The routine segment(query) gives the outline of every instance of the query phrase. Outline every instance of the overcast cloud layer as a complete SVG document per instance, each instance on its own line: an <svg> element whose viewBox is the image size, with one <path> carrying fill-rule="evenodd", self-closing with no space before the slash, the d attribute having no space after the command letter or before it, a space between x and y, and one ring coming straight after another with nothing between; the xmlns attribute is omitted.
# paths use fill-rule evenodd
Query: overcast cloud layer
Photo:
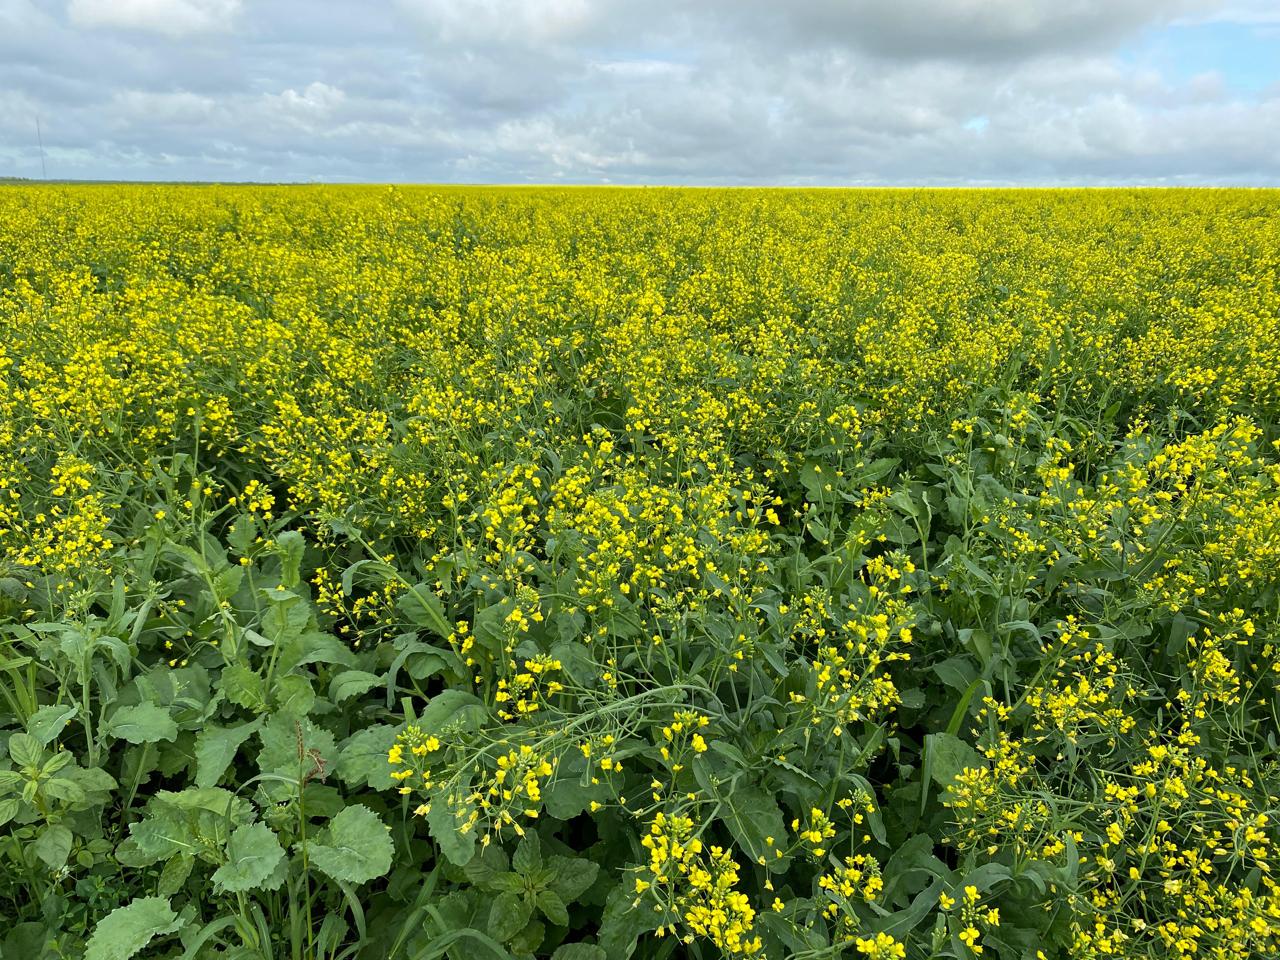
<svg viewBox="0 0 1280 960"><path fill-rule="evenodd" d="M1280 0L488 0L0 0L0 175L41 177L38 118L49 177L155 179L645 183L1207 183L1280 184Z"/></svg>

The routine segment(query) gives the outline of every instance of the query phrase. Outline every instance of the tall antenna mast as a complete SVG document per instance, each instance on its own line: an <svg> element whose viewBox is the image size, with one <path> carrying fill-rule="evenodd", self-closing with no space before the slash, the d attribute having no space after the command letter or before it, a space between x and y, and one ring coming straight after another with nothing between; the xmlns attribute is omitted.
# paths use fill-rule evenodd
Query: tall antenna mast
<svg viewBox="0 0 1280 960"><path fill-rule="evenodd" d="M37 137L40 154L42 174L42 179L47 180L47 171L45 153L43 145L40 119L37 113L36 120L36 125Z"/></svg>

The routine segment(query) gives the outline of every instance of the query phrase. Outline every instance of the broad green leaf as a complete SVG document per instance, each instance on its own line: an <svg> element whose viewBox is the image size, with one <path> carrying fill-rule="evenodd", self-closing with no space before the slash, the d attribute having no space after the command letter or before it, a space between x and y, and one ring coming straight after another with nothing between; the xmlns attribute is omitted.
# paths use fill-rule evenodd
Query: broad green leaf
<svg viewBox="0 0 1280 960"><path fill-rule="evenodd" d="M229 600L237 591L244 579L244 568L238 565L225 567L212 577L213 591L218 601Z"/></svg>
<svg viewBox="0 0 1280 960"><path fill-rule="evenodd" d="M51 776L66 767L72 762L73 758L72 754L68 751L60 751L44 762L41 768L41 774L44 776Z"/></svg>
<svg viewBox="0 0 1280 960"><path fill-rule="evenodd" d="M285 854L273 831L263 823L239 826L231 835L228 843L226 862L215 871L212 878L215 888L222 892L238 893L257 888L269 878Z"/></svg>
<svg viewBox="0 0 1280 960"><path fill-rule="evenodd" d="M602 948L595 945L579 943L562 944L553 954L551 960L608 960L608 956Z"/></svg>
<svg viewBox="0 0 1280 960"><path fill-rule="evenodd" d="M380 685L383 681L381 677L365 671L355 670L348 670L336 675L330 683L329 691L330 699L336 703L340 703Z"/></svg>
<svg viewBox="0 0 1280 960"><path fill-rule="evenodd" d="M500 846L496 845L483 846L478 854L471 859L463 870L469 884L487 889L495 878L508 872L510 867L509 859Z"/></svg>
<svg viewBox="0 0 1280 960"><path fill-rule="evenodd" d="M247 823L253 819L253 807L249 800L229 790L218 787L189 787L180 791L158 791L153 799L154 803L170 805L180 810L189 811L205 811L217 817L230 819L233 824Z"/></svg>
<svg viewBox="0 0 1280 960"><path fill-rule="evenodd" d="M447 638L452 632L452 627L445 615L444 607L440 600L427 584L421 583L402 594L398 602L398 607L408 620L415 625L427 628L442 638Z"/></svg>
<svg viewBox="0 0 1280 960"><path fill-rule="evenodd" d="M65 801L69 803L78 803L83 802L88 798L85 790L74 780L63 777L56 777L45 781L42 788L45 796Z"/></svg>
<svg viewBox="0 0 1280 960"><path fill-rule="evenodd" d="M263 747L258 756L258 763L262 773L275 773L292 778L299 778L313 772L319 764L329 765L336 759L336 746L333 736L328 731L316 726L308 719L300 719L277 713L267 721L259 732Z"/></svg>
<svg viewBox="0 0 1280 960"><path fill-rule="evenodd" d="M516 956L526 958L531 957L546 938L546 924L535 918L529 921L510 941L511 952Z"/></svg>
<svg viewBox="0 0 1280 960"><path fill-rule="evenodd" d="M925 760L926 772L939 786L948 787L963 769L985 766L984 762L973 747L958 737L945 733L928 734L925 739Z"/></svg>
<svg viewBox="0 0 1280 960"><path fill-rule="evenodd" d="M114 910L98 923L87 944L84 960L129 960L146 947L153 938L174 932L183 924L171 908L167 899L146 896Z"/></svg>
<svg viewBox="0 0 1280 960"><path fill-rule="evenodd" d="M66 726L78 713L77 706L69 704L43 706L27 720L27 732L43 746L47 746L55 740Z"/></svg>
<svg viewBox="0 0 1280 960"><path fill-rule="evenodd" d="M292 589L298 585L300 577L300 568L305 548L305 540L298 531L288 531L278 535L274 540L281 564L281 583L287 589Z"/></svg>
<svg viewBox="0 0 1280 960"><path fill-rule="evenodd" d="M309 677L301 674L291 674L278 677L273 684L272 697L276 711L291 717L300 718L305 717L311 710L317 698Z"/></svg>
<svg viewBox="0 0 1280 960"><path fill-rule="evenodd" d="M304 633L286 644L281 654L277 669L278 673L288 673L302 666L314 663L337 664L351 667L355 662L355 657L351 650L340 640L331 634L312 630Z"/></svg>
<svg viewBox="0 0 1280 960"><path fill-rule="evenodd" d="M51 869L57 870L65 864L73 844L73 836L70 830L58 823L43 828L32 847L34 854Z"/></svg>
<svg viewBox="0 0 1280 960"><path fill-rule="evenodd" d="M449 861L459 866L465 866L474 855L476 844L474 832L463 833L458 829L463 821L457 819L442 797L436 797L432 802L426 818L431 835L439 846L441 851Z"/></svg>
<svg viewBox="0 0 1280 960"><path fill-rule="evenodd" d="M485 884L487 890L491 892L516 892L523 891L526 886L526 879L519 874L512 872L504 872L492 876ZM468 866L475 862L475 857Z"/></svg>
<svg viewBox="0 0 1280 960"><path fill-rule="evenodd" d="M396 783L390 776L395 768L387 761L389 750L396 740L397 728L390 725L380 724L360 730L342 743L339 751L336 770L337 777L348 785L366 785L376 790L390 790Z"/></svg>
<svg viewBox="0 0 1280 960"><path fill-rule="evenodd" d="M242 556L248 556L253 550L257 534L257 525L252 516L242 513L232 524L228 531L226 538L228 546L238 554Z"/></svg>
<svg viewBox="0 0 1280 960"><path fill-rule="evenodd" d="M740 782L721 794L722 808L720 816L744 854L752 861L776 873L785 870L789 862L788 858L779 856L787 835L782 813L772 793L754 784Z"/></svg>
<svg viewBox="0 0 1280 960"><path fill-rule="evenodd" d="M598 940L600 946L610 960L627 960L633 955L639 935L656 929L660 925L663 915L650 909L637 909L632 905L636 894L624 884L615 887L607 898L600 925Z"/></svg>
<svg viewBox="0 0 1280 960"><path fill-rule="evenodd" d="M106 732L115 738L136 744L175 740L177 736L177 725L170 716L168 710L150 702L117 709L105 726Z"/></svg>
<svg viewBox="0 0 1280 960"><path fill-rule="evenodd" d="M9 754L15 764L19 766L27 766L34 767L39 765L43 754L43 748L41 744L36 738L25 733L15 733L9 739L8 748Z"/></svg>
<svg viewBox="0 0 1280 960"><path fill-rule="evenodd" d="M101 798L117 789L118 785L114 778L105 771L97 767L83 768L72 766L65 770L63 777L73 780L91 797L96 794Z"/></svg>
<svg viewBox="0 0 1280 960"><path fill-rule="evenodd" d="M543 800L547 813L558 819L569 820L588 809L592 800L604 802L608 795L608 785L602 782L592 783L583 781L587 764L584 758L572 755L565 758L556 772L556 777L543 788Z"/></svg>
<svg viewBox="0 0 1280 960"><path fill-rule="evenodd" d="M528 922L532 913L531 905L522 897L514 892L501 893L494 899L488 918L488 934L500 942L508 941L518 933Z"/></svg>
<svg viewBox="0 0 1280 960"><path fill-rule="evenodd" d="M556 893L550 890L542 890L537 894L536 901L538 907L546 918L558 926L567 926L569 921L566 904Z"/></svg>
<svg viewBox="0 0 1280 960"><path fill-rule="evenodd" d="M165 863L157 883L157 895L167 897L174 895L182 888L192 871L195 861L191 855L181 854L170 859Z"/></svg>
<svg viewBox="0 0 1280 960"><path fill-rule="evenodd" d="M311 863L330 877L345 882L360 884L384 875L390 870L394 846L386 828L379 817L367 807L357 804L346 808L331 819L320 842L308 844L308 853Z"/></svg>
<svg viewBox="0 0 1280 960"><path fill-rule="evenodd" d="M430 698L417 720L418 725L428 732L437 732L454 727L470 729L482 723L487 716L487 710L483 702L477 697L465 691L448 689Z"/></svg>
<svg viewBox="0 0 1280 960"><path fill-rule="evenodd" d="M539 871L542 867L541 843L537 833L530 830L520 841L512 858L511 865L513 870L518 873L527 876Z"/></svg>
<svg viewBox="0 0 1280 960"><path fill-rule="evenodd" d="M11 798L0 799L0 826L5 825L16 816L21 802L16 798Z"/></svg>
<svg viewBox="0 0 1280 960"><path fill-rule="evenodd" d="M131 866L140 867L164 860L183 852L194 852L197 848L197 840L184 813L161 804L151 804L145 818L130 825L129 847L122 845L117 851L117 858Z"/></svg>
<svg viewBox="0 0 1280 960"><path fill-rule="evenodd" d="M273 644L283 645L302 635L306 629L311 616L310 605L301 597L292 593L269 590L260 590L258 594L271 604L262 618L261 631Z"/></svg>
<svg viewBox="0 0 1280 960"><path fill-rule="evenodd" d="M219 687L224 696L232 703L256 712L264 712L266 708L265 688L261 677L244 664L233 664L222 671L219 680Z"/></svg>
<svg viewBox="0 0 1280 960"><path fill-rule="evenodd" d="M551 858L548 864L552 872L549 886L567 903L573 903L594 884L600 869L599 864L591 859L556 856Z"/></svg>
<svg viewBox="0 0 1280 960"><path fill-rule="evenodd" d="M255 721L228 728L210 725L201 730L196 739L195 746L196 772L194 781L197 787L211 787L216 785L232 762L240 746L261 728L261 721Z"/></svg>

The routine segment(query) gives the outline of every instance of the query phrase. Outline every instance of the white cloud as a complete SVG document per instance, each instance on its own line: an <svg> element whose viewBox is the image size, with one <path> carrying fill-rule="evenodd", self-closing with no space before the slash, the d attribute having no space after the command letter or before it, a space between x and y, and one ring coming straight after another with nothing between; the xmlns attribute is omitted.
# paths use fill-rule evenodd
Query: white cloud
<svg viewBox="0 0 1280 960"><path fill-rule="evenodd" d="M280 95L268 95L266 99L271 105L287 115L311 118L322 118L330 114L343 103L345 96L342 90L320 81L313 81L300 92L292 88L284 90Z"/></svg>
<svg viewBox="0 0 1280 960"><path fill-rule="evenodd" d="M1218 2L1201 4L1200 9L1177 21L1179 24L1190 25L1209 23L1221 23L1250 26L1280 25L1280 4L1273 0L1218 0Z"/></svg>
<svg viewBox="0 0 1280 960"><path fill-rule="evenodd" d="M603 21L604 4L590 0L461 0L397 0L399 6L415 18L441 41L451 43L481 42L487 44L514 42L533 45L572 40Z"/></svg>
<svg viewBox="0 0 1280 960"><path fill-rule="evenodd" d="M241 0L71 0L68 11L71 22L82 27L108 27L151 32L173 37L181 37L193 34L229 30L241 8Z"/></svg>
<svg viewBox="0 0 1280 960"><path fill-rule="evenodd" d="M704 0L510 0L371 0L364 4L282 0L71 0L68 17L48 13L37 0L0 0L0 174L40 175L31 118L42 117L51 176L285 179L834 183L1097 182L1280 182L1280 84L1240 93L1230 82L1232 63L1185 78L1118 54L1133 38L1164 29L1197 30L1191 18L1256 18L1276 8L1272 0Z"/></svg>

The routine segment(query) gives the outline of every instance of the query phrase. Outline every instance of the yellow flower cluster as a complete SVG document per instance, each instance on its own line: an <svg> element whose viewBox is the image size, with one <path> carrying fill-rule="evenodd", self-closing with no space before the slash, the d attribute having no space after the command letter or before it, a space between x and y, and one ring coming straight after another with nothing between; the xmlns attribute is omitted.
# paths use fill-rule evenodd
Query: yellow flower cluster
<svg viewBox="0 0 1280 960"><path fill-rule="evenodd" d="M550 675L563 669L561 662L545 654L540 654L524 662L524 669L514 673L510 681L503 679L498 680L494 700L499 705L498 716L504 720L513 720L536 713L545 702L559 694L564 688L563 684ZM510 663L511 669L516 670L515 663Z"/></svg>
<svg viewBox="0 0 1280 960"><path fill-rule="evenodd" d="M694 833L694 821L688 817L658 811L641 843L649 852L650 860L646 875L636 879L635 888L637 894L647 898L664 917L678 917L686 931L679 935L674 924L668 921L662 930L691 942L698 937L706 938L727 954L749 956L759 954L762 948L761 938L753 933L755 911L745 894L736 889L739 881L739 868L729 851L719 846L706 846Z"/></svg>

